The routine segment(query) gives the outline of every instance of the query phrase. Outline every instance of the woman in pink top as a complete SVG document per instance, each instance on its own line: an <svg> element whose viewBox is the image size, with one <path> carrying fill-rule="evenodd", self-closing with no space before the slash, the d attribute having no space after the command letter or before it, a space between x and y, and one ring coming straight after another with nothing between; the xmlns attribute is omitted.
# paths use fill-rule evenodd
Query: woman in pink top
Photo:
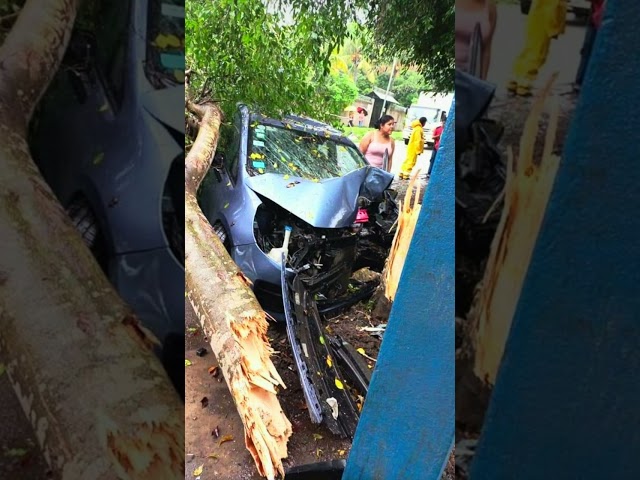
<svg viewBox="0 0 640 480"><path fill-rule="evenodd" d="M455 24L455 52L456 68L469 73L471 57L470 47L476 25L480 26L482 53L480 71L480 78L486 80L489 69L491 57L491 46L497 19L497 9L493 0L455 0L456 13Z"/></svg>
<svg viewBox="0 0 640 480"><path fill-rule="evenodd" d="M359 146L360 150L371 165L379 168L383 168L384 151L388 149L388 160L387 171L391 171L392 165L392 158L394 150L395 142L391 137L395 124L394 118L389 115L383 115L374 126L377 130L370 131L362 139Z"/></svg>

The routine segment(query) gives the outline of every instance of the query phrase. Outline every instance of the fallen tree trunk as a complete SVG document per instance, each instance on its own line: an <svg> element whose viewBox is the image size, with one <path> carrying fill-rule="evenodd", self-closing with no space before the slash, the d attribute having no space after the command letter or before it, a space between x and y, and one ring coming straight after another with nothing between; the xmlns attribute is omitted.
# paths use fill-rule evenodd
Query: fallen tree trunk
<svg viewBox="0 0 640 480"><path fill-rule="evenodd" d="M187 108L200 119L198 135L186 159L185 172L186 233L185 246L186 284L187 296L218 360L244 426L246 446L252 455L260 474L274 480L277 473L284 476L282 459L287 457L287 442L292 433L291 424L283 412L276 395L278 386L285 387L269 356L273 353L268 341L266 316L249 287L249 282L232 260L197 204L196 192L208 169L217 145L221 113L216 104L197 105L187 101Z"/></svg>
<svg viewBox="0 0 640 480"><path fill-rule="evenodd" d="M383 275L385 288L385 296L389 301L393 302L398 286L406 257L409 249L417 221L422 205L418 203L420 198L421 183L417 181L420 170L418 169L411 178L405 195L404 202L399 204L399 215L397 228L390 251L385 270ZM415 196L412 203L412 194L415 186Z"/></svg>
<svg viewBox="0 0 640 480"><path fill-rule="evenodd" d="M26 137L31 114L58 67L68 41L76 12L77 0L52 0L45 2L28 0L0 50L0 233L2 251L0 258L0 354L10 381L32 426L54 478L128 479L181 478L184 470L184 409L161 364L152 351L154 340L139 325L131 310L117 295L36 167L30 155Z"/></svg>
<svg viewBox="0 0 640 480"><path fill-rule="evenodd" d="M540 118L553 83L557 75L554 75L534 103L525 124L520 144L519 158L514 160L511 149L509 155L502 216L493 241L483 278L477 289L468 317L471 330L467 336L471 341L471 351L475 353L474 372L481 379L490 385L494 384L519 297L558 168L559 158L552 154L558 122L558 101L553 102L542 158L539 162L534 162L534 151Z"/></svg>

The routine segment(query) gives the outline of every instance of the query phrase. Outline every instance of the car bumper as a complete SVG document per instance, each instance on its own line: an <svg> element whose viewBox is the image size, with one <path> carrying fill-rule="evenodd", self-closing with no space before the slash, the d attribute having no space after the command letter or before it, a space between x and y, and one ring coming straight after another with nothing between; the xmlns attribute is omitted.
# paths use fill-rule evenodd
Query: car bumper
<svg viewBox="0 0 640 480"><path fill-rule="evenodd" d="M170 248L160 248L142 252L135 252L118 255L111 262L112 281L123 300L131 306L143 325L147 328L162 342L169 333L184 335L184 302L185 274L184 269L171 252Z"/></svg>

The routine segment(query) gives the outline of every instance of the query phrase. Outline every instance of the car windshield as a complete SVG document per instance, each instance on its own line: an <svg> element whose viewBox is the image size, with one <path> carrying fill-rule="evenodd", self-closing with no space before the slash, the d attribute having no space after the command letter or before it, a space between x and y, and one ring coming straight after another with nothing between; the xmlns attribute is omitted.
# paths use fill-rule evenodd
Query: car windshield
<svg viewBox="0 0 640 480"><path fill-rule="evenodd" d="M339 177L368 165L360 152L356 148L338 142L327 134L320 131L308 132L262 124L254 124L251 129L247 169L250 175L256 175L266 173L275 173L299 177L317 181L324 179Z"/></svg>
<svg viewBox="0 0 640 480"><path fill-rule="evenodd" d="M159 89L184 83L185 71L185 28L184 24L185 12L185 0L149 0L147 35L147 56L145 64L145 72L148 79L155 88Z"/></svg>

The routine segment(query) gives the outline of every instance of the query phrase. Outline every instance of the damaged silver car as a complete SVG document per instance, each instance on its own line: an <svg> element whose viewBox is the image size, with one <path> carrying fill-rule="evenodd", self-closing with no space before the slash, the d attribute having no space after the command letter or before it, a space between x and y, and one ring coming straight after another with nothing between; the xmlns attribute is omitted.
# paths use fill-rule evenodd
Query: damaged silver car
<svg viewBox="0 0 640 480"><path fill-rule="evenodd" d="M254 292L265 310L282 319L283 307L281 289L281 254L285 253L287 260L287 277L300 272L307 287L315 296L321 309L344 296L350 288L350 278L355 270L365 267L381 272L393 238L392 228L397 216L397 208L392 190L388 190L394 175L370 165L354 144L339 131L325 124L300 117L288 117L282 120L271 119L249 111L248 107L240 104L232 122L222 125L219 143L210 171L199 190L199 202L204 213L237 264L253 283Z"/></svg>
<svg viewBox="0 0 640 480"><path fill-rule="evenodd" d="M217 151L198 195L201 208L235 262L253 283L254 292L265 310L277 319L284 320L301 384L312 422L325 424L334 434L353 438L359 418L359 408L367 392L371 374L366 364L353 347L338 336L328 335L323 326L323 320L370 296L377 285L378 281L358 282L352 277L355 271L365 267L378 272L382 271L392 242L398 211L391 185L394 175L369 164L354 144L339 131L319 122L291 116L279 121L254 113L240 104L232 122L222 126Z"/></svg>

